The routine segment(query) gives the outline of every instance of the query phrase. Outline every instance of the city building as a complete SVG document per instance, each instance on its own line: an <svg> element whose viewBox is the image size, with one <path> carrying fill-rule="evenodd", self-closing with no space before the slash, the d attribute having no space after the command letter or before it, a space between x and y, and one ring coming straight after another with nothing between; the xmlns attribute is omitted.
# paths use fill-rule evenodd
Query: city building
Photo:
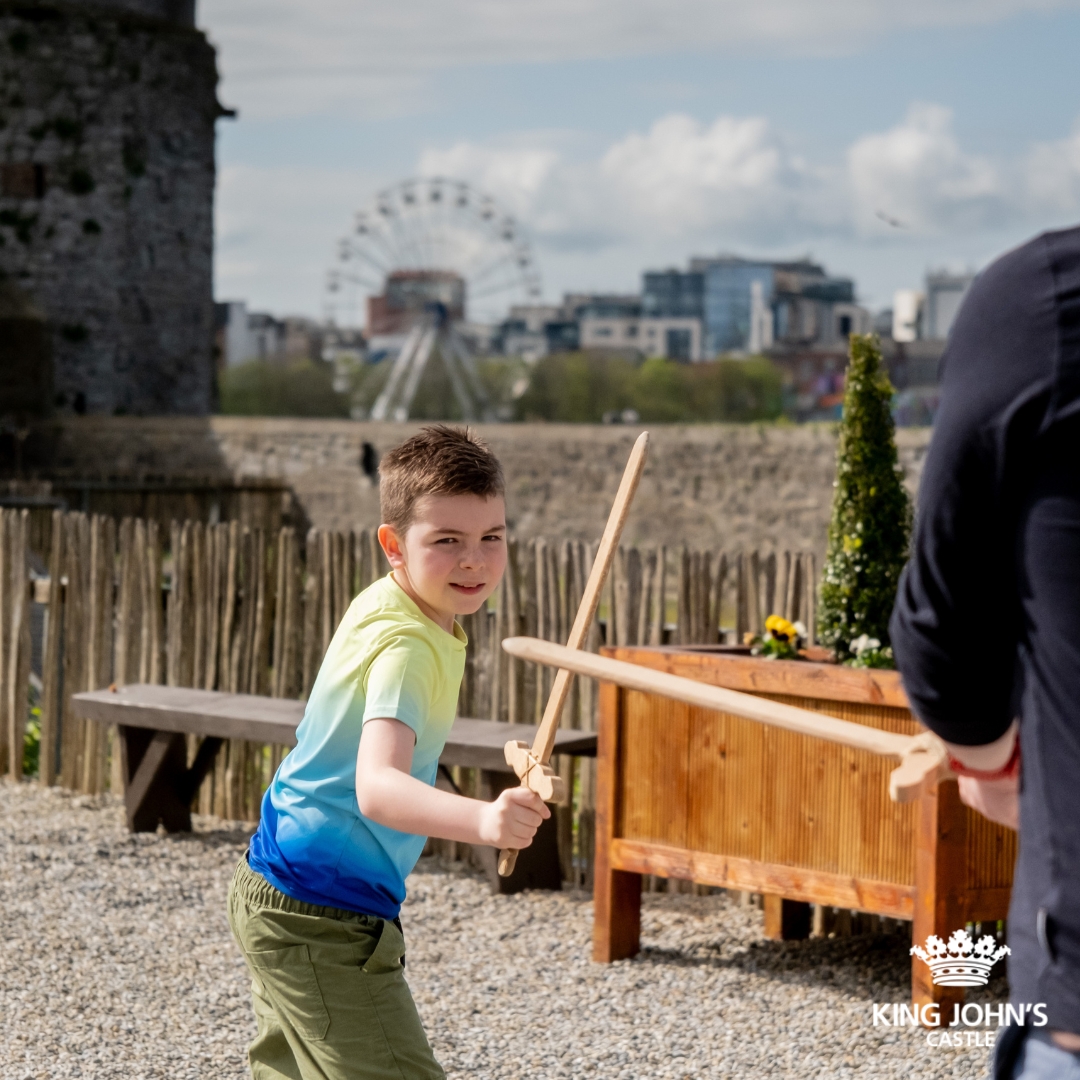
<svg viewBox="0 0 1080 1080"><path fill-rule="evenodd" d="M553 351L603 349L693 362L722 355L779 355L819 351L844 362L849 334L869 332L874 324L870 312L856 302L854 284L849 278L829 277L824 268L808 259L780 262L722 256L692 259L687 271L671 268L643 273L641 294L567 294L560 305L515 305L496 338L501 351L534 359Z"/></svg>
<svg viewBox="0 0 1080 1080"><path fill-rule="evenodd" d="M972 272L957 274L941 270L928 272L926 276L925 301L925 337L930 340L945 340L958 310L975 276Z"/></svg>
<svg viewBox="0 0 1080 1080"><path fill-rule="evenodd" d="M514 324L524 332L542 334L544 326L550 322L559 321L564 318L564 309L562 305L552 304L511 305L507 322Z"/></svg>
<svg viewBox="0 0 1080 1080"><path fill-rule="evenodd" d="M685 272L674 269L661 271L648 271L644 273L641 301L642 314L647 317L664 318L693 318L704 320L704 273L692 270Z"/></svg>
<svg viewBox="0 0 1080 1080"><path fill-rule="evenodd" d="M580 320L588 318L627 318L636 319L642 315L642 297L637 294L584 294L571 293L565 294L562 306L562 318L569 320Z"/></svg>
<svg viewBox="0 0 1080 1080"><path fill-rule="evenodd" d="M895 341L907 343L918 340L945 341L953 321L974 278L974 273L953 273L941 270L927 272L923 289L900 288L894 295L892 314L892 336Z"/></svg>
<svg viewBox="0 0 1080 1080"><path fill-rule="evenodd" d="M919 290L909 289L900 289L895 292L893 300L891 338L898 343L909 343L923 338L923 319L925 304L925 294Z"/></svg>
<svg viewBox="0 0 1080 1080"><path fill-rule="evenodd" d="M703 276L703 318L706 355L714 356L726 353L746 353L750 351L752 332L752 299L756 285L762 297L771 301L774 289L774 264L729 256L714 259L696 258L691 261L690 270Z"/></svg>
<svg viewBox="0 0 1080 1080"><path fill-rule="evenodd" d="M602 317L586 316L580 320L580 348L632 351L644 356L683 361L696 361L702 358L702 325L699 318Z"/></svg>
<svg viewBox="0 0 1080 1080"><path fill-rule="evenodd" d="M518 355L531 362L551 353L569 352L588 347L623 347L605 344L596 346L585 345L582 328L586 322L599 320L610 325L597 336L602 340L617 337L620 341L627 336L621 325L616 331L615 323L628 319L636 324L641 311L641 298L635 295L574 293L565 295L561 304L532 304L511 306L507 319L501 324L492 340L492 348L507 355Z"/></svg>
<svg viewBox="0 0 1080 1080"><path fill-rule="evenodd" d="M227 301L215 303L215 345L219 367L229 367L255 360L282 362L319 359L323 357L325 328L314 320L302 317L289 317L278 319L266 313L248 312L245 301Z"/></svg>
<svg viewBox="0 0 1080 1080"><path fill-rule="evenodd" d="M562 305L528 304L511 306L508 318L498 327L491 344L492 351L521 357L530 362L534 362L554 350L550 348L551 340L547 332L546 327L558 328L560 339L565 323ZM576 339L572 348L577 348ZM576 335L576 322L573 326Z"/></svg>
<svg viewBox="0 0 1080 1080"><path fill-rule="evenodd" d="M646 316L679 316L700 318L703 326L702 356L771 353L779 349L845 349L848 334L870 329L872 316L856 302L851 279L830 277L821 266L807 259L785 262L747 259L729 255L691 260L689 270L647 271L643 276L642 309Z"/></svg>
<svg viewBox="0 0 1080 1080"><path fill-rule="evenodd" d="M517 355L531 361L552 353L575 351L579 349L600 350L686 361L701 360L703 353L702 321L698 317L646 312L643 297L633 294L598 294L574 293L565 295L562 303L555 305L514 305L493 339L493 348L508 355Z"/></svg>
<svg viewBox="0 0 1080 1080"><path fill-rule="evenodd" d="M923 289L904 288L895 292L891 311L882 313L882 329L891 322L890 334L882 334L882 345L890 379L897 392L893 413L900 426L917 426L933 423L940 395L939 387L940 365L950 327L975 276L972 272L956 273L940 270L927 271Z"/></svg>

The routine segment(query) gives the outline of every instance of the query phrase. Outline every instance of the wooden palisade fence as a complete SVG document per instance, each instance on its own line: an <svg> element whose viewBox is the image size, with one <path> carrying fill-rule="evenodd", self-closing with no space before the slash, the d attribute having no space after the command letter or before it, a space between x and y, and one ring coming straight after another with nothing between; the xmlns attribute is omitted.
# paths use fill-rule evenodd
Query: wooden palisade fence
<svg viewBox="0 0 1080 1080"><path fill-rule="evenodd" d="M35 553L46 574L33 575L27 511L0 512L0 769L18 779L29 698L36 694L40 708L39 780L88 794L120 789L119 756L100 724L76 719L70 709L71 694L116 684L154 683L303 699L310 689L332 635L354 596L388 569L373 529L344 533L311 529L303 539L287 526L273 536L237 523L174 522L167 532L155 521L54 512L47 551ZM813 626L815 569L811 553L739 553L621 548L586 647L595 650L602 644L704 644L740 640L746 631L758 631L772 610ZM520 633L565 642L594 555L595 544L538 540L510 541L507 576L486 609L461 620L470 639L459 707L461 715L523 723L539 722L553 674L512 659L499 648L502 638ZM257 820L260 798L285 749L231 740L200 790L195 809L229 819ZM557 761L575 801L558 813L567 879L587 880L591 863L594 762L567 758ZM562 723L586 730L595 728L596 692L587 679L577 681ZM40 678L31 675L31 619L36 609L40 627ZM472 778L460 775L458 782L468 789Z"/></svg>

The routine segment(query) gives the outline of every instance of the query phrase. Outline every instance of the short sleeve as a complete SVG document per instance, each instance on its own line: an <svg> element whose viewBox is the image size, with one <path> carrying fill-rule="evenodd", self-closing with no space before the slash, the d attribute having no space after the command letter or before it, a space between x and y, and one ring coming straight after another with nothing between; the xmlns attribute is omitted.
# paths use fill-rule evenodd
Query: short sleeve
<svg viewBox="0 0 1080 1080"><path fill-rule="evenodd" d="M375 656L368 665L364 678L365 700L363 722L376 718L396 719L411 728L419 739L429 716L435 693L437 667L435 657L430 645L421 638L403 634L392 638Z"/></svg>

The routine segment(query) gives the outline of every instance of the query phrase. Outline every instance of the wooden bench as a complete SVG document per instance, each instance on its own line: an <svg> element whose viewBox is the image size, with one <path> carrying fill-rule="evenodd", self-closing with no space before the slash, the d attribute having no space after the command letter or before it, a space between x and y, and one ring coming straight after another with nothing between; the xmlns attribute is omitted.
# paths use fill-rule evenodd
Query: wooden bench
<svg viewBox="0 0 1080 1080"><path fill-rule="evenodd" d="M133 832L155 831L161 824L169 832L191 831L191 803L226 739L293 746L306 703L294 700L155 685L133 685L73 695L73 712L79 717L118 727L127 822ZM448 767L460 766L480 769L481 797L489 800L519 781L505 761L502 748L509 739L531 742L537 728L461 717L454 724L440 760L440 787L454 788ZM555 814L544 823L509 879L497 876L495 849L475 847L473 851L496 891L510 894L528 888L561 889L561 878ZM560 729L554 752L575 756L596 756L596 733ZM202 737L192 762L188 764L187 735Z"/></svg>

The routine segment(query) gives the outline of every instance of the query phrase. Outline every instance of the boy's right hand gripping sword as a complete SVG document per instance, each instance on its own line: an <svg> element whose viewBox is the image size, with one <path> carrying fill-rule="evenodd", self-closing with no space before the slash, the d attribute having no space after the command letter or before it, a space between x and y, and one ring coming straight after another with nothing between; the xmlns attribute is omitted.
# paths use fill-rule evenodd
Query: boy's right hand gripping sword
<svg viewBox="0 0 1080 1080"><path fill-rule="evenodd" d="M646 459L649 435L644 431L636 441L629 458L577 611L566 647L579 650L583 647L599 601L601 589L613 559ZM535 792L546 802L561 802L565 797L565 785L549 764L561 715L569 690L572 673L565 669L558 669L543 716L531 749L525 742L508 741L504 751L506 760L521 780L521 785ZM513 848L500 851L498 869L500 875L507 878L513 871L518 854Z"/></svg>

